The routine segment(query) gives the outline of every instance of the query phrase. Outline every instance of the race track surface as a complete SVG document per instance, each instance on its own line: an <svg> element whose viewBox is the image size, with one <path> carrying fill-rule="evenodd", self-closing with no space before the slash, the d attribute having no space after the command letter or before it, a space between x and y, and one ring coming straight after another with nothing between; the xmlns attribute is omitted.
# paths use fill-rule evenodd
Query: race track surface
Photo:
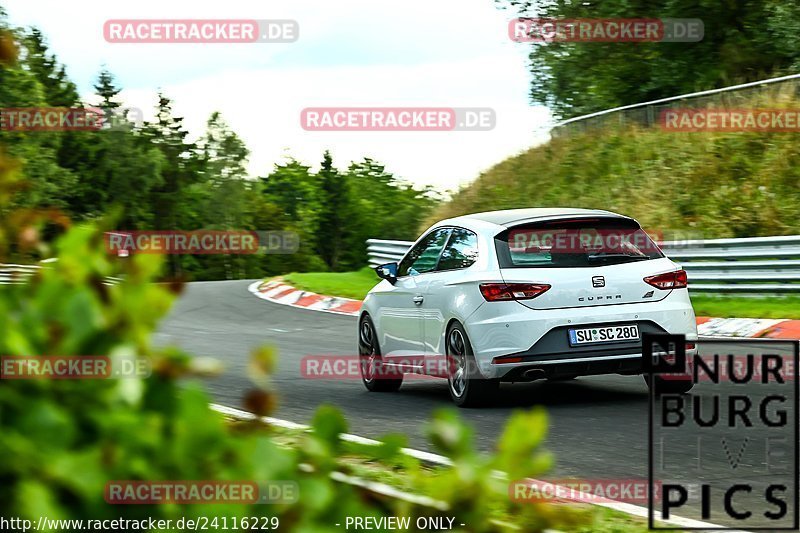
<svg viewBox="0 0 800 533"><path fill-rule="evenodd" d="M196 355L215 357L224 363L226 370L222 376L208 381L207 387L215 402L241 408L241 397L248 388L247 361L249 350L261 344L271 344L279 350L279 363L274 379L280 395L280 404L273 416L306 424L319 404L332 404L343 410L349 422L351 433L374 438L390 432L404 432L410 437L410 447L432 451L424 436L424 424L434 410L452 406L445 381L437 379L406 381L398 393L369 393L358 380L329 380L307 379L300 376L301 358L308 355L355 355L356 318L284 306L256 298L246 290L250 281L190 283L157 334L158 344L176 344ZM640 376L627 376L582 377L574 381L558 383L502 384L501 397L495 406L479 409L460 409L460 414L474 426L477 445L482 450L491 450L507 419L516 410L542 404L549 412L550 426L546 447L555 454L557 466L547 477L561 478L647 479L648 391ZM716 474L727 476L727 468L722 458L714 456L705 463ZM712 455L721 453L712 446L701 453ZM780 353L791 354L786 345L775 349ZM692 465L692 450L687 450L686 463ZM735 350L745 350L748 346L736 345ZM687 432L686 441L690 442L694 436Z"/></svg>

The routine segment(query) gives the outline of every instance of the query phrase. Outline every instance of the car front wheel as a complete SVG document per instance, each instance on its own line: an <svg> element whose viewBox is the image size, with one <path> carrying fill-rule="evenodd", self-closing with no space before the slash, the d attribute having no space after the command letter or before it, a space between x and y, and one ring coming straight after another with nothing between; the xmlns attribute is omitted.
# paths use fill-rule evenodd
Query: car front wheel
<svg viewBox="0 0 800 533"><path fill-rule="evenodd" d="M470 343L463 326L455 322L448 330L446 346L448 378L448 388L453 402L460 407L475 407L484 405L491 400L499 387L499 380L490 380L483 377L478 370Z"/></svg>

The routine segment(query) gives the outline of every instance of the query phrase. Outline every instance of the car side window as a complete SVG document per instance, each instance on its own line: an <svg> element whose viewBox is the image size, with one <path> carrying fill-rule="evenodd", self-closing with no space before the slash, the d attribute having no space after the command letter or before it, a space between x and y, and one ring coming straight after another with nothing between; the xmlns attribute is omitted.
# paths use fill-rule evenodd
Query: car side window
<svg viewBox="0 0 800 533"><path fill-rule="evenodd" d="M477 235L471 231L461 228L455 228L452 232L448 243L442 253L437 270L450 270L466 268L470 266L477 260L478 250Z"/></svg>
<svg viewBox="0 0 800 533"><path fill-rule="evenodd" d="M431 271L435 269L440 255L450 233L450 228L440 228L430 233L409 252L400 263L398 271L398 277L409 275L415 275Z"/></svg>

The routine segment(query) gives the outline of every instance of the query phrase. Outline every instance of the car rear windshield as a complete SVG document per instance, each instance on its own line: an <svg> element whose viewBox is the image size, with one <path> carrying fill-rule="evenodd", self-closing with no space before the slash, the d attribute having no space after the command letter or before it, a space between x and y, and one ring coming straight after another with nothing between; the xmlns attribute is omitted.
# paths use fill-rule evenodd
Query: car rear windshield
<svg viewBox="0 0 800 533"><path fill-rule="evenodd" d="M628 219L615 219L593 218L589 219L556 220L515 226L499 234L495 239L500 268L569 267L590 267L662 258L663 253L648 235L635 221Z"/></svg>

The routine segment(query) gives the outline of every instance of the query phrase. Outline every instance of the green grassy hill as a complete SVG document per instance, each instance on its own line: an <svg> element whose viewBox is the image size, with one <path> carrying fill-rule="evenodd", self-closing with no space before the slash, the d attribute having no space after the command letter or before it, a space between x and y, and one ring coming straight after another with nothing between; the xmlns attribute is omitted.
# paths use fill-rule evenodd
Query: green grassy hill
<svg viewBox="0 0 800 533"><path fill-rule="evenodd" d="M690 230L705 238L775 235L800 233L800 133L679 133L663 131L658 127L648 128L627 127L606 129L560 137L501 163L484 173L474 182L457 193L424 221L424 228L437 220L466 213L509 208L562 206L607 209L635 217L650 231ZM779 107L799 107L784 100ZM778 107L762 104L757 107Z"/></svg>

